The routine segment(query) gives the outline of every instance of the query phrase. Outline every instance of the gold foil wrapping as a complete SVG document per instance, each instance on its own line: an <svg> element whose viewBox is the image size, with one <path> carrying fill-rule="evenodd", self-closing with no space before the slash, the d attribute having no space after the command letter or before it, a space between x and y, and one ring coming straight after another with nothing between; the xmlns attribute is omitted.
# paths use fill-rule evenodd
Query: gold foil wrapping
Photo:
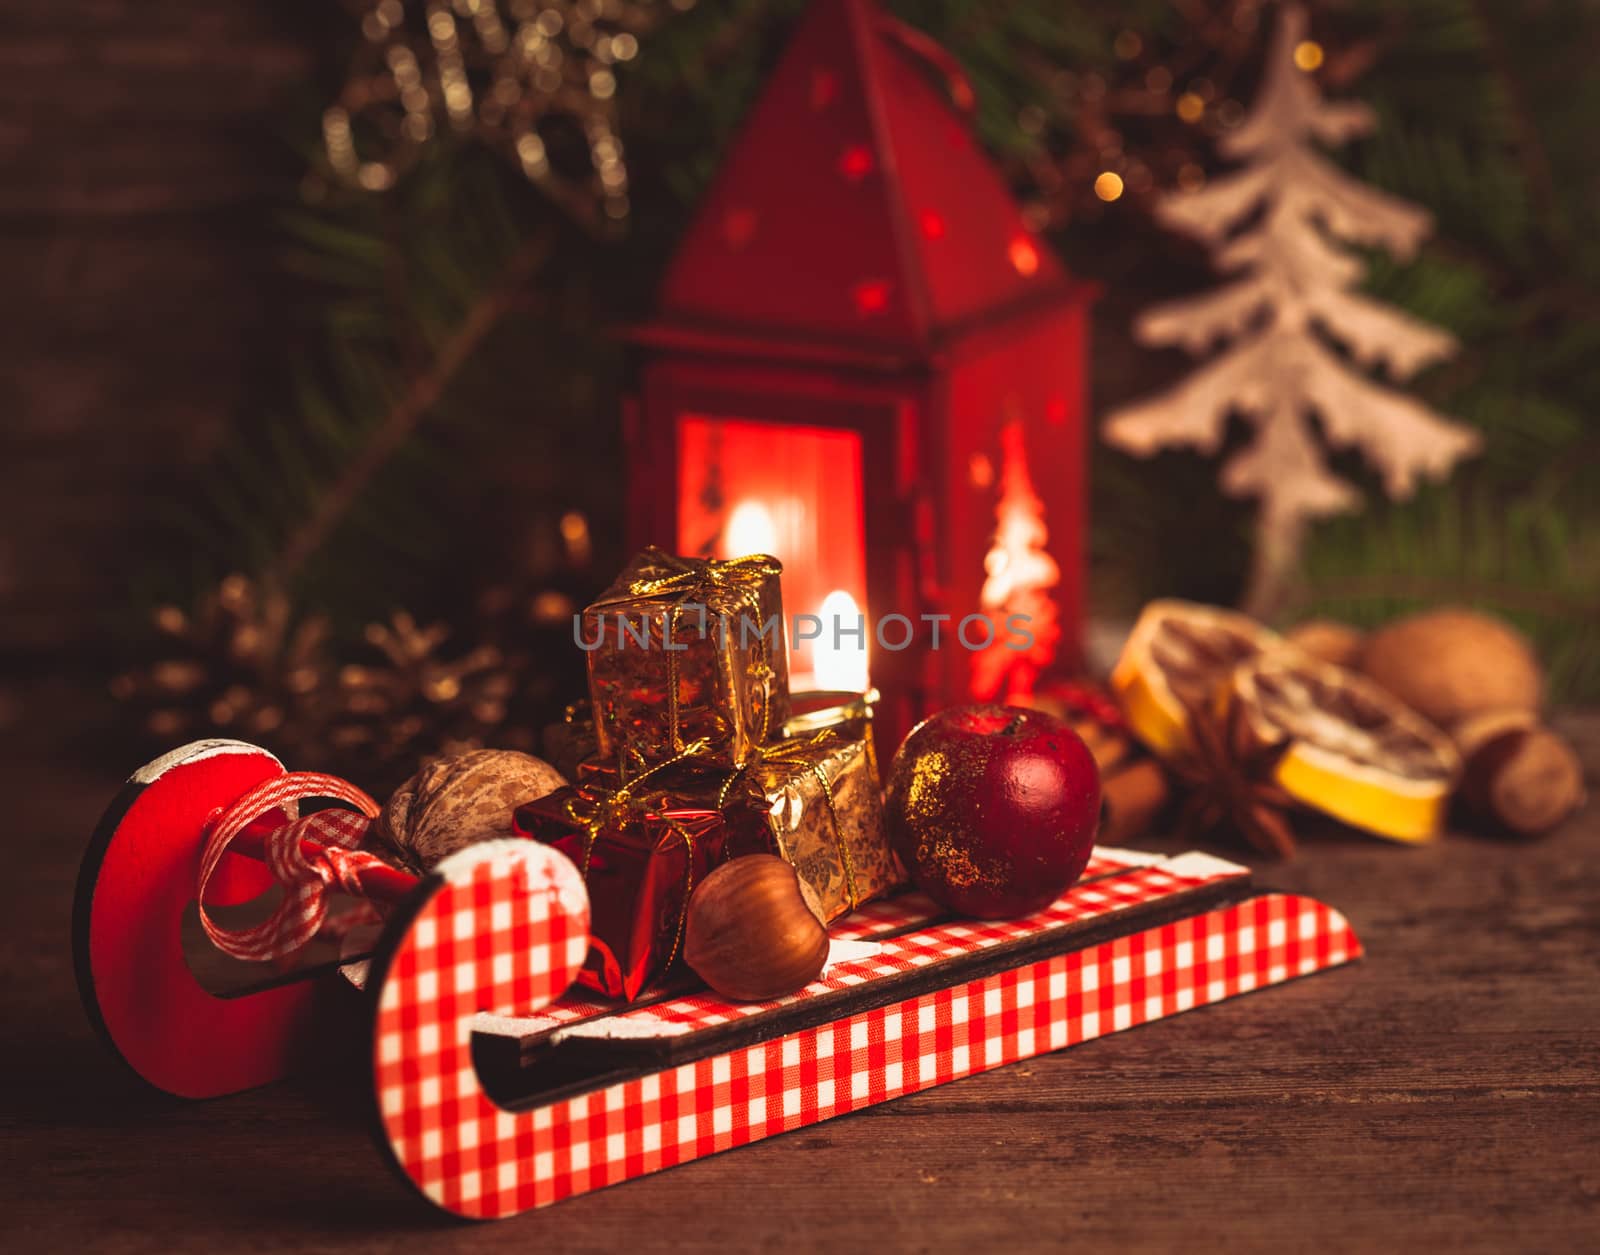
<svg viewBox="0 0 1600 1255"><path fill-rule="evenodd" d="M788 716L787 638L779 587L780 564L764 554L726 561L680 558L653 547L638 554L613 585L583 612L581 643L585 644L598 757L616 759L625 745L629 759L646 767L674 757L696 742L703 742L703 754L712 761L738 767L779 730Z"/></svg>
<svg viewBox="0 0 1600 1255"><path fill-rule="evenodd" d="M883 896L904 883L905 873L887 840L876 763L868 739L846 739L828 731L771 748L751 762L736 783L730 802L766 823L778 854L790 862L818 896L829 922L867 901Z"/></svg>

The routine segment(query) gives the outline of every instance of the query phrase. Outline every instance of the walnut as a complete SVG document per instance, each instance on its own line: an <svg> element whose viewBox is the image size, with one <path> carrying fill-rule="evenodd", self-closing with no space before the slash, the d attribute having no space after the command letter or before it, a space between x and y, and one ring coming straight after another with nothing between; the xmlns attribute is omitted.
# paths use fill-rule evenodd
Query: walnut
<svg viewBox="0 0 1600 1255"><path fill-rule="evenodd" d="M567 781L547 762L522 752L482 749L429 762L396 791L385 806L375 828L375 840L415 873L424 874L446 857L476 842L512 836L514 808L566 785Z"/></svg>

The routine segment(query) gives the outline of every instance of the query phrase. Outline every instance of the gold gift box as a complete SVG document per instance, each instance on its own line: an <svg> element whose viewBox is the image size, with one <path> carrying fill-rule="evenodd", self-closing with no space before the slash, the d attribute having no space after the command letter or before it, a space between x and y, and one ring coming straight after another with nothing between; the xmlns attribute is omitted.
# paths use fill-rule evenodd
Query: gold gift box
<svg viewBox="0 0 1600 1255"><path fill-rule="evenodd" d="M764 554L725 561L676 557L652 546L637 556L608 590L583 612L581 643L587 651L590 693L599 758L616 758L625 747L629 760L647 767L690 751L719 763L740 766L782 727L789 714L787 642L779 585L780 563Z"/></svg>
<svg viewBox="0 0 1600 1255"><path fill-rule="evenodd" d="M730 808L766 825L777 853L791 863L818 897L826 920L831 921L863 903L885 895L904 884L905 873L887 838L876 762L869 738L849 739L827 730L769 746L745 767L728 798Z"/></svg>

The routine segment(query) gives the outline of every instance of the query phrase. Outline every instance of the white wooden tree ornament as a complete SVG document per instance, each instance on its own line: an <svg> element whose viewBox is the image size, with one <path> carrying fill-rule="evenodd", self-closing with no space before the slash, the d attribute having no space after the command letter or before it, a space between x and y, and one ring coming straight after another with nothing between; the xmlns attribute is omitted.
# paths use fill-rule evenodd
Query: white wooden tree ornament
<svg viewBox="0 0 1600 1255"><path fill-rule="evenodd" d="M1243 167L1195 191L1166 195L1157 206L1158 220L1209 245L1220 272L1242 276L1217 291L1151 308L1134 322L1135 336L1146 345L1177 345L1196 356L1225 343L1217 357L1168 391L1109 415L1102 432L1108 443L1138 457L1185 444L1212 454L1224 438L1230 413L1241 413L1254 427L1252 442L1224 464L1219 480L1224 493L1258 498L1255 558L1245 607L1258 615L1271 614L1297 564L1309 520L1358 508L1361 499L1353 486L1329 472L1309 416L1315 412L1330 446L1356 448L1379 473L1391 499L1409 497L1421 475L1443 478L1457 461L1478 449L1478 435L1414 399L1359 372L1382 367L1400 381L1455 351L1451 335L1355 291L1364 266L1336 242L1383 248L1403 261L1413 256L1432 225L1428 213L1354 180L1318 153L1316 143L1337 146L1374 129L1376 116L1362 103L1324 101L1312 76L1296 67L1295 51L1307 35L1304 7L1287 3L1278 20L1259 96L1247 118L1218 142L1218 152Z"/></svg>

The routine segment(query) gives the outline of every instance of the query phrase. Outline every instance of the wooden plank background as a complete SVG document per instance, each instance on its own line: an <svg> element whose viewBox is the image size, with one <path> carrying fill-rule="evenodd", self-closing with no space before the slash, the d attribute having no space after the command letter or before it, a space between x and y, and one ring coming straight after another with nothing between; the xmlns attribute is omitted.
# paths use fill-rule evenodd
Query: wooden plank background
<svg viewBox="0 0 1600 1255"><path fill-rule="evenodd" d="M276 277L268 210L293 194L301 164L273 132L282 108L310 98L318 30L343 11L304 0L55 0L7 6L0 43L0 440L0 656L105 648L113 625L104 608L125 602L131 555L264 376L281 357L282 284Z"/></svg>

